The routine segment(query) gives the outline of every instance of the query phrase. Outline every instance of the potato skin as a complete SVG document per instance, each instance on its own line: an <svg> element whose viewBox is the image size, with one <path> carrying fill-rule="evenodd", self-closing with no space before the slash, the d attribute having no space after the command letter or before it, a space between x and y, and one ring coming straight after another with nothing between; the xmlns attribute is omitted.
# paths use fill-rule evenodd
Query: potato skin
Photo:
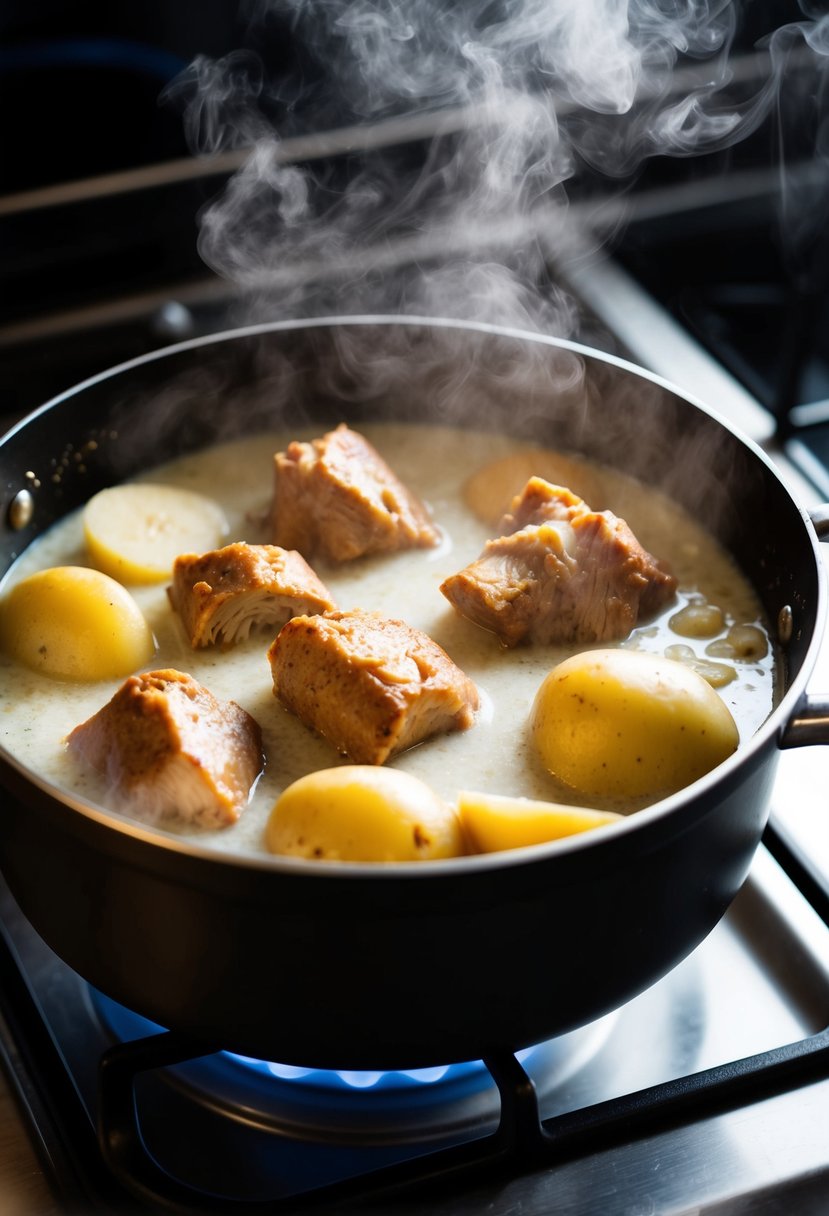
<svg viewBox="0 0 829 1216"><path fill-rule="evenodd" d="M692 783L731 755L739 744L739 734L732 715L718 694L690 667L663 657L625 649L599 649L572 656L553 669L537 691L530 718L531 737L545 766L561 782L587 796L611 800L639 802L666 796Z"/></svg>
<svg viewBox="0 0 829 1216"><path fill-rule="evenodd" d="M345 765L311 773L290 784L277 799L266 827L266 846L271 852L316 860L382 862L429 860L457 856L463 852L463 840L458 817L423 781L403 771L367 765Z"/></svg>
<svg viewBox="0 0 829 1216"><path fill-rule="evenodd" d="M136 601L119 583L101 572L84 567L64 566L45 569L29 576L13 586L0 604L0 646L9 654L29 667L46 675L76 681L96 681L127 675L146 663L155 651L152 633Z"/></svg>

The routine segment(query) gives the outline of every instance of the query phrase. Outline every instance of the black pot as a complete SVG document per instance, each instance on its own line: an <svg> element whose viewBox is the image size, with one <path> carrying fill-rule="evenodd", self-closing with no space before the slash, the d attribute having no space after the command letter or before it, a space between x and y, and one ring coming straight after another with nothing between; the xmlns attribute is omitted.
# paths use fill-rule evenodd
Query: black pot
<svg viewBox="0 0 829 1216"><path fill-rule="evenodd" d="M6 507L2 546L5 565L40 532L100 488L177 453L262 425L388 416L439 418L502 429L605 461L667 489L721 538L755 586L777 635L783 691L775 712L736 755L692 786L602 832L509 853L414 865L319 864L273 857L234 859L117 817L52 789L4 753L0 765L7 796L0 835L0 866L25 915L50 946L86 980L138 1013L209 1045L298 1065L360 1069L428 1066L523 1048L598 1018L655 982L695 948L724 913L747 875L766 820L780 745L828 741L826 703L803 695L827 612L816 530L761 451L670 386L622 361L542 336L444 321L359 318L276 324L182 344L107 372L52 401L12 430L0 444L0 467Z"/></svg>

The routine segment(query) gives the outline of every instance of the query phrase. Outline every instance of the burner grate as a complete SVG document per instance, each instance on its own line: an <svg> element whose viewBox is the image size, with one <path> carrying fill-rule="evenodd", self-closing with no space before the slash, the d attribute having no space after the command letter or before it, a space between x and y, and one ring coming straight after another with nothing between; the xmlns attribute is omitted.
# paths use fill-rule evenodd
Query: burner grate
<svg viewBox="0 0 829 1216"><path fill-rule="evenodd" d="M501 1102L500 1122L493 1133L362 1175L282 1198L264 1201L234 1200L190 1188L161 1169L145 1146L137 1113L135 1082L140 1073L181 1063L204 1054L205 1047L168 1032L113 1047L101 1058L98 1139L104 1161L123 1186L145 1202L155 1202L184 1213L273 1213L290 1208L325 1206L369 1191L374 1199L410 1194L412 1186L450 1180L456 1185L471 1174L515 1172L545 1165L557 1165L582 1153L632 1140L649 1132L765 1099L785 1090L829 1076L829 1033L829 1028L795 1043L547 1120L541 1119L535 1087L521 1063L511 1053L496 1053L484 1061L498 1088Z"/></svg>

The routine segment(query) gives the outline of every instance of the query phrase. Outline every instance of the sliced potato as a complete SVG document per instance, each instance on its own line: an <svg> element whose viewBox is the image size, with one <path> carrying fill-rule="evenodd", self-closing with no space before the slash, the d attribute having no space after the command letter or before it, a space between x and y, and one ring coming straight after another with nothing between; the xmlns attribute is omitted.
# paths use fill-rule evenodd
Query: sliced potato
<svg viewBox="0 0 829 1216"><path fill-rule="evenodd" d="M605 496L594 468L576 458L545 449L526 449L506 456L484 466L469 477L463 488L465 501L475 515L490 527L495 527L508 510L515 496L519 495L530 478L536 476L567 488L590 503L592 509L598 509Z"/></svg>
<svg viewBox="0 0 829 1216"><path fill-rule="evenodd" d="M545 842L591 830L620 820L622 816L616 813L517 797L466 791L460 791L458 797L458 810L462 827L471 846L476 852L493 852L512 849Z"/></svg>
<svg viewBox="0 0 829 1216"><path fill-rule="evenodd" d="M84 533L90 561L100 570L125 583L151 583L170 578L174 559L182 553L200 553L216 548L229 529L222 509L210 499L189 490L161 484L136 483L116 486L101 491L90 499L83 512Z"/></svg>
<svg viewBox="0 0 829 1216"><path fill-rule="evenodd" d="M654 654L622 649L602 649L578 654L562 662L545 678L535 698L530 721L533 740L546 767L560 781L589 798L648 799L665 796L693 782L730 756L738 747L739 733L728 707L705 679L689 666Z"/></svg>
<svg viewBox="0 0 829 1216"><path fill-rule="evenodd" d="M50 676L79 681L95 681L125 675L144 665L154 652L155 646L152 633L138 605L126 589L102 572L82 567L65 566L47 569L31 575L17 583L0 602L0 645L5 652L30 667Z"/></svg>
<svg viewBox="0 0 829 1216"><path fill-rule="evenodd" d="M346 765L308 774L285 789L275 803L266 830L266 846L271 852L312 859L377 862L421 860L451 857L464 852L458 815L421 780L400 770L372 766Z"/></svg>

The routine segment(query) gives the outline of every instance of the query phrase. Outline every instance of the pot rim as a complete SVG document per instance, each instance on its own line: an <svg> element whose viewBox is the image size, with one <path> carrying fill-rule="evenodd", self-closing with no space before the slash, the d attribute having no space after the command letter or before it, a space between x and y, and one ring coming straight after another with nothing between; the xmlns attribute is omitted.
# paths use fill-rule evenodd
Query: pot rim
<svg viewBox="0 0 829 1216"><path fill-rule="evenodd" d="M708 792L726 783L764 749L778 744L802 697L816 660L827 622L827 577L808 512L796 501L788 484L761 447L705 402L665 378L623 358L566 338L487 322L415 315L356 314L287 319L253 324L201 336L163 347L106 369L74 385L34 409L0 437L0 446L35 418L89 388L135 368L201 347L277 332L298 330L371 326L453 329L527 341L572 352L585 358L614 366L660 387L712 418L750 450L780 485L800 515L810 543L819 587L813 632L801 667L788 689L762 725L731 757L689 786L596 832L586 832L548 842L505 851L430 861L394 862L325 862L267 854L226 853L157 827L150 827L91 801L86 801L44 780L0 746L0 771L11 769L52 803L69 808L98 827L115 832L137 844L184 856L196 864L246 869L268 873L313 876L330 882L339 878L382 881L442 876L449 878L495 870L577 852L615 847L615 841L679 814L682 808L706 799Z"/></svg>

